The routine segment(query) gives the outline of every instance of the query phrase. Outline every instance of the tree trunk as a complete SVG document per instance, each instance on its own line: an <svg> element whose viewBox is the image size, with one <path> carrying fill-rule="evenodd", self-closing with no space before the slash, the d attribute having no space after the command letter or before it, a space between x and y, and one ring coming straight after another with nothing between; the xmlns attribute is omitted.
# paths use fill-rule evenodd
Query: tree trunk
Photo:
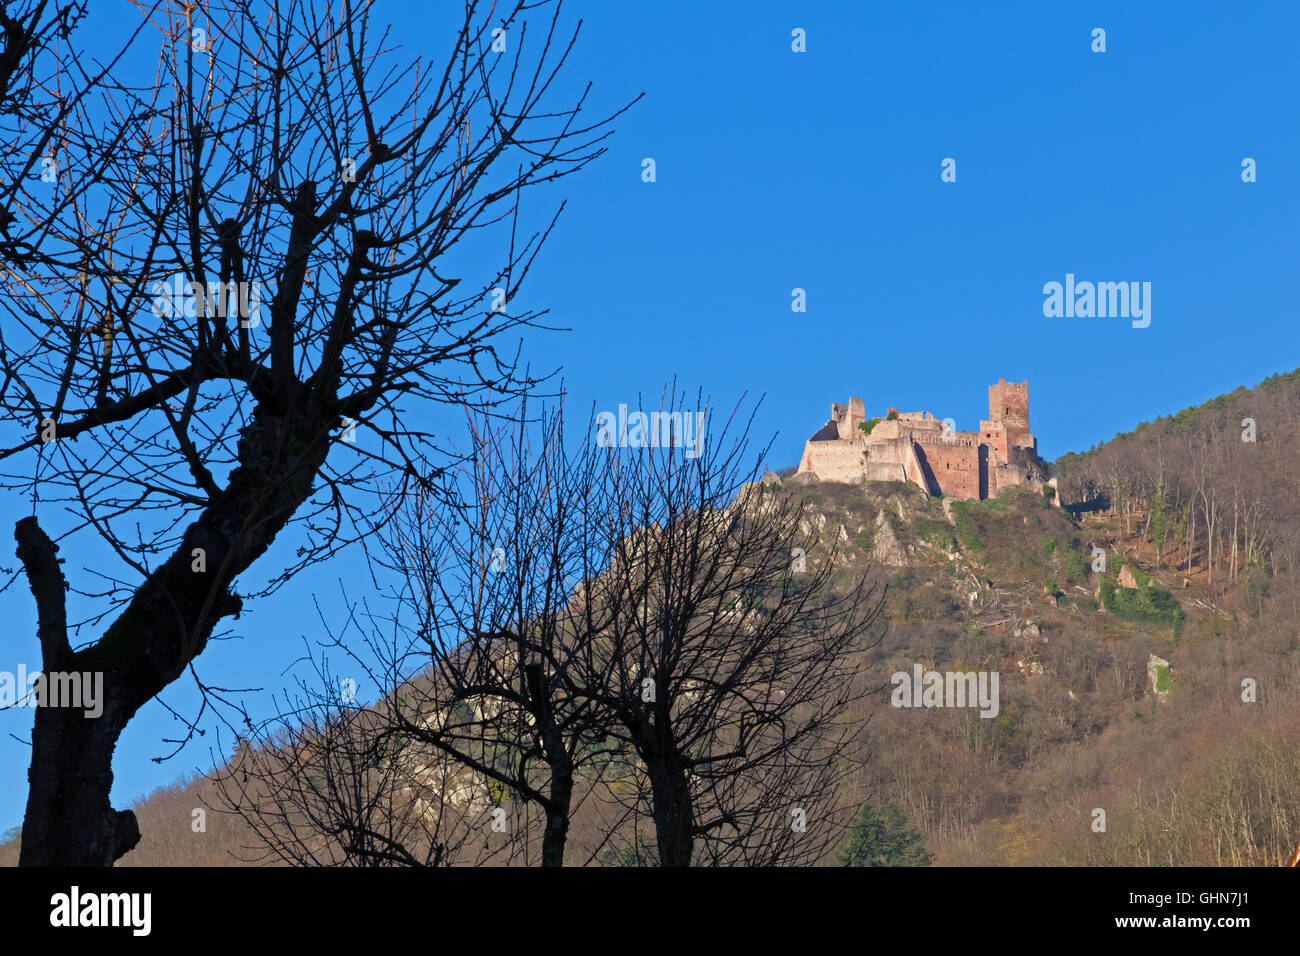
<svg viewBox="0 0 1300 956"><path fill-rule="evenodd" d="M111 758L121 729L103 720L85 716L82 709L39 706L36 713L29 792L22 834L19 866L108 866L135 847L141 836L135 816L130 810L115 811L108 800L112 784Z"/></svg>
<svg viewBox="0 0 1300 956"><path fill-rule="evenodd" d="M652 797L652 813L655 826L660 863L666 867L690 867L693 850L693 809L689 791L689 783L684 770L676 770L667 766L650 770Z"/></svg>
<svg viewBox="0 0 1300 956"><path fill-rule="evenodd" d="M562 867L564 863L564 855L569 827L569 818L573 784L571 768L566 767L553 767L550 789L550 799L545 809L547 814L542 844L542 867Z"/></svg>
<svg viewBox="0 0 1300 956"><path fill-rule="evenodd" d="M201 653L218 620L241 611L241 600L227 590L235 577L265 551L311 491L312 481L328 451L328 432L320 421L291 434L279 421L256 414L239 442L241 463L230 476L229 482L186 530L180 548L148 577L98 643L72 654L68 646L63 593L66 586L56 556L58 550L31 517L21 520L14 532L36 602L44 671L102 674L102 714L87 718L82 710L40 706L35 721L29 795L23 830L20 866L108 866L136 845L140 833L133 813L110 808L111 759L120 734L136 711L183 673L187 665ZM203 570L199 570L195 550L203 551Z"/></svg>
<svg viewBox="0 0 1300 956"><path fill-rule="evenodd" d="M1231 580L1235 580L1238 575L1238 498L1234 492L1233 519L1233 525L1231 551L1230 571L1229 576Z"/></svg>

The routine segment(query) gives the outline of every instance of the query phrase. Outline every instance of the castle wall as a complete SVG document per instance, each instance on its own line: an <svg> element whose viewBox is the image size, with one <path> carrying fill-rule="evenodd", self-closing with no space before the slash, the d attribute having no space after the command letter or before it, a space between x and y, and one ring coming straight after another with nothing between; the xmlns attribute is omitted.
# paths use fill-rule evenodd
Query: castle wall
<svg viewBox="0 0 1300 956"><path fill-rule="evenodd" d="M871 481L911 481L927 489L925 471L915 456L909 441L868 442L858 439L849 441L808 441L797 472L813 472L820 480L847 482L857 477Z"/></svg>
<svg viewBox="0 0 1300 956"><path fill-rule="evenodd" d="M905 482L909 480L904 465L882 462L866 462L862 467L862 476L868 481L894 481Z"/></svg>
<svg viewBox="0 0 1300 956"><path fill-rule="evenodd" d="M906 435L894 435L878 440L873 429L872 435L862 444L866 460L878 462L886 462L894 464L905 465L908 460L908 446L910 441Z"/></svg>
<svg viewBox="0 0 1300 956"><path fill-rule="evenodd" d="M983 485L981 467L980 444L977 436L972 433L957 432L952 441L934 440L917 440L917 455L927 468L940 494L966 500L980 500Z"/></svg>
<svg viewBox="0 0 1300 956"><path fill-rule="evenodd" d="M1037 459L1036 453L1029 449L1024 447L1014 447L1010 449L1009 462L1023 467L1029 469L1033 466Z"/></svg>
<svg viewBox="0 0 1300 956"><path fill-rule="evenodd" d="M980 441L991 449L996 461L1006 461L1010 459L1011 442L1006 428L1001 422L982 420L980 424Z"/></svg>
<svg viewBox="0 0 1300 956"><path fill-rule="evenodd" d="M1023 467L1009 464L999 463L990 468L989 485L989 494L993 497L1000 495L1013 488L1022 487L1031 489L1035 487L1034 480Z"/></svg>
<svg viewBox="0 0 1300 956"><path fill-rule="evenodd" d="M859 440L837 441L808 442L799 468L800 472L810 471L816 474L819 479L826 481L847 481L862 474L864 466L863 451L863 443Z"/></svg>
<svg viewBox="0 0 1300 956"><path fill-rule="evenodd" d="M1034 455L1027 449L1016 447L1011 449L1011 461L999 464L990 470L990 495L996 496L1012 488L1024 488L1034 491L1040 491L1046 485L1034 463Z"/></svg>
<svg viewBox="0 0 1300 956"><path fill-rule="evenodd" d="M908 479L917 485L928 494L938 493L938 489L931 479L929 472L917 453L917 447L910 439L900 443L904 453L905 461L904 470Z"/></svg>
<svg viewBox="0 0 1300 956"><path fill-rule="evenodd" d="M868 480L873 481L908 480L929 492L971 501L996 496L1015 486L1037 490L1044 487L1034 436L1029 432L1027 383L1008 383L1003 379L989 387L989 418L980 422L980 432L954 432L944 441L942 422L929 412L892 412L896 417L879 419L869 436L862 436L859 425L866 420L863 400L852 396L847 404L832 404L831 420L806 443L798 472L813 472L824 481Z"/></svg>
<svg viewBox="0 0 1300 956"><path fill-rule="evenodd" d="M896 420L884 419L877 422L867 439L869 444L900 440L909 440L915 437L927 435L939 436L942 432L943 427L941 422L931 416L927 419L900 415Z"/></svg>
<svg viewBox="0 0 1300 956"><path fill-rule="evenodd" d="M897 420L882 419L874 425L867 441L873 444L897 440L903 437L905 430L903 423Z"/></svg>
<svg viewBox="0 0 1300 956"><path fill-rule="evenodd" d="M901 412L897 415L899 421L911 424L914 426L926 424L931 424L941 429L943 424L934 416L928 412Z"/></svg>

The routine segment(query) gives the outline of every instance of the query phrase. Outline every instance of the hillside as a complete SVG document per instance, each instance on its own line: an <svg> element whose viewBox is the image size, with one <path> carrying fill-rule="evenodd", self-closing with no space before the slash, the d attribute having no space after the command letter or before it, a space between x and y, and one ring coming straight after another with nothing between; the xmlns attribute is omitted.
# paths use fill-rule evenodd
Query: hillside
<svg viewBox="0 0 1300 956"><path fill-rule="evenodd" d="M868 731L848 787L839 796L844 806L894 801L920 830L939 865L1277 865L1300 840L1300 676L1296 634L1300 618L1300 479L1297 469L1300 375L1299 369L1150 423L1054 463L1066 509L1022 488L983 502L952 502L901 483L837 483L784 474L763 479L768 493L799 496L820 543L808 560L827 561L835 549L838 579L845 587L864 570L887 584L888 636L869 651ZM238 818L214 811L221 804L211 779L186 780L137 804L144 840L122 865L239 863L256 859L255 839ZM924 670L997 672L1001 681L998 714L985 719L972 709L891 707L890 676L920 664ZM591 808L577 811L570 862L583 862L602 823ZM191 831L192 809L207 806L207 833ZM16 841L0 848L0 864L15 862ZM1105 810L1106 832L1092 829L1097 809Z"/></svg>

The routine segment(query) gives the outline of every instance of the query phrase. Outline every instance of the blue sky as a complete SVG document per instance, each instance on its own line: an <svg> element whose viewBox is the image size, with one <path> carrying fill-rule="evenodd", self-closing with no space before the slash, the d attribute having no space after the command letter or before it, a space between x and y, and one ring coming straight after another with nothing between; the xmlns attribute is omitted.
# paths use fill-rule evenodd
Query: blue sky
<svg viewBox="0 0 1300 956"><path fill-rule="evenodd" d="M570 332L529 334L523 349L536 368L560 368L574 407L609 409L655 395L670 379L729 408L741 395L766 396L755 427L761 436L777 435L771 468L796 464L805 439L827 419L831 402L862 395L870 416L893 406L951 417L965 430L985 415L988 384L1029 379L1031 425L1046 458L1084 448L1144 421L1300 365L1295 285L1300 197L1293 165L1300 152L1294 95L1300 88L1300 3L973 3L779 2L772 0L642 4L570 0L568 10L585 21L567 76L572 87L591 79L595 112L647 94L618 124L608 154L581 175L537 195L536 216L569 203L517 306L546 309ZM329 609L342 579L355 591L366 584L356 559L344 557L295 582L238 621L240 640L212 645L199 666L212 684L268 688L247 698L261 712L312 631L314 593ZM155 703L127 729L115 761L117 805L208 763L208 738L162 766L151 762L179 726ZM1080 280L1151 282L1151 325L1137 330L1125 319L1045 318L1042 286L1069 273ZM28 759L29 710L0 713L0 827L21 821ZM1 597L9 623L2 668L39 666L30 593L19 587ZM439 50L438 38L421 31L423 1L380 0L376 9L422 52ZM168 704L188 713L196 695L183 682L167 693ZM10 529L24 502L3 500L0 523ZM940 182L941 160L956 159L957 181ZM1241 182L1244 157L1256 160L1258 182ZM790 311L794 288L806 290L807 312ZM793 29L806 30L806 53L791 51ZM642 160L655 159L657 182L642 182ZM1106 29L1106 52L1090 50L1096 27ZM96 0L96 18L116 0Z"/></svg>

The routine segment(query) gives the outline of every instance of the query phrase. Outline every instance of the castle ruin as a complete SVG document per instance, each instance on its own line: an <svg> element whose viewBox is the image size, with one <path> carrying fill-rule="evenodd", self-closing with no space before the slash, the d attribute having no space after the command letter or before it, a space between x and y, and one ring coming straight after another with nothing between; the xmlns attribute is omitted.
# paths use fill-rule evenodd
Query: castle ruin
<svg viewBox="0 0 1300 956"><path fill-rule="evenodd" d="M1009 383L1001 379L989 388L989 419L981 421L979 432L956 431L928 412L900 412L892 407L883 418L867 420L862 398L850 397L848 404L833 403L829 421L808 440L796 474L809 473L825 481L904 481L914 483L930 494L972 501L997 496L1016 486L1040 492L1047 484L1044 464L1038 455L1036 438L1029 432L1028 383Z"/></svg>

